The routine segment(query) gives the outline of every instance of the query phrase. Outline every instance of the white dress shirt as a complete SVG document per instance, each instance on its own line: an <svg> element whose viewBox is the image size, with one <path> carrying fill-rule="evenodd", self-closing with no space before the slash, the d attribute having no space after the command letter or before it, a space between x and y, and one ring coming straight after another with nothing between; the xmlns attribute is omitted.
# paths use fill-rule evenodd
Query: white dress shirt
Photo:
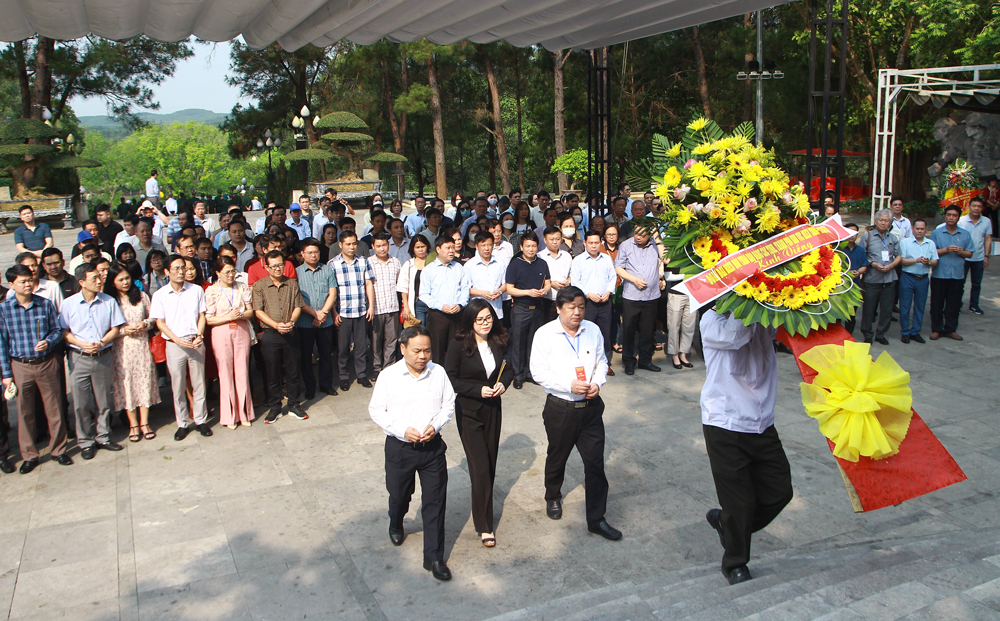
<svg viewBox="0 0 1000 621"><path fill-rule="evenodd" d="M569 279L572 266L573 258L569 253L560 248L557 255L553 255L546 246L544 249L538 252L538 257L542 258L548 265L550 274L551 281L563 281ZM555 300L558 293L558 289L552 287L546 297L551 300Z"/></svg>
<svg viewBox="0 0 1000 621"><path fill-rule="evenodd" d="M617 280L617 276L612 259L606 253L598 253L597 257L591 257L588 251L572 259L571 276L572 285L580 288L586 294L602 295L608 292L614 292Z"/></svg>
<svg viewBox="0 0 1000 621"><path fill-rule="evenodd" d="M146 180L145 185L145 192L146 196L155 200L158 200L159 196L159 186L158 182L156 178L152 176Z"/></svg>
<svg viewBox="0 0 1000 621"><path fill-rule="evenodd" d="M496 367L496 362L488 341L485 341L477 345L479 353L487 379L491 376Z"/></svg>
<svg viewBox="0 0 1000 621"><path fill-rule="evenodd" d="M721 315L709 309L700 321L706 367L706 377L700 400L703 424L743 433L761 434L774 423L777 386L777 367L773 341L777 330L757 324L745 326L741 320L733 318L728 314Z"/></svg>
<svg viewBox="0 0 1000 621"><path fill-rule="evenodd" d="M322 239L322 233L326 224L330 223L330 221L321 211L313 218L312 227L312 237L318 239Z"/></svg>
<svg viewBox="0 0 1000 621"><path fill-rule="evenodd" d="M502 239L499 244L495 244L492 256L498 258L505 267L513 259L514 249L510 242Z"/></svg>
<svg viewBox="0 0 1000 621"><path fill-rule="evenodd" d="M32 294L46 299L53 303L56 309L57 314L61 312L62 304L64 297L61 289L58 283L43 278L39 280L37 287L33 290ZM5 300L15 297L15 293L13 289L8 289Z"/></svg>
<svg viewBox="0 0 1000 621"><path fill-rule="evenodd" d="M531 377L549 394L567 401L583 401L587 396L571 392L572 381L577 379L577 367L583 367L587 383L595 383L601 388L606 381L608 365L604 350L604 337L596 324L585 320L580 323L576 336L569 336L562 324L559 317L537 329L533 339L529 363Z"/></svg>
<svg viewBox="0 0 1000 621"><path fill-rule="evenodd" d="M491 292L501 289L505 283L505 278L507 265L492 255L489 263L484 262L482 256L478 253L463 266L470 284L470 289L482 290ZM493 308L499 318L503 318L502 296L494 300L485 299Z"/></svg>
<svg viewBox="0 0 1000 621"><path fill-rule="evenodd" d="M412 237L425 225L426 221L425 217L418 213L412 213L405 218L404 225L404 229L407 237Z"/></svg>
<svg viewBox="0 0 1000 621"><path fill-rule="evenodd" d="M369 406L371 419L382 428L386 434L404 442L406 429L411 427L421 432L430 424L437 432L454 416L456 394L443 367L429 361L424 371L417 378L412 374L404 359L386 368L380 373L374 388Z"/></svg>
<svg viewBox="0 0 1000 621"><path fill-rule="evenodd" d="M198 334L199 313L205 313L207 309L204 297L204 290L199 286L188 283L184 283L180 291L175 291L171 284L167 284L156 291L152 297L150 309L150 319L164 319L167 326L175 335L181 338L189 338ZM165 340L171 340L167 335L163 334Z"/></svg>
<svg viewBox="0 0 1000 621"><path fill-rule="evenodd" d="M399 245L396 244L394 239L390 237L389 244L389 255L396 258L401 264L405 263L410 258L409 252L410 238L404 237Z"/></svg>

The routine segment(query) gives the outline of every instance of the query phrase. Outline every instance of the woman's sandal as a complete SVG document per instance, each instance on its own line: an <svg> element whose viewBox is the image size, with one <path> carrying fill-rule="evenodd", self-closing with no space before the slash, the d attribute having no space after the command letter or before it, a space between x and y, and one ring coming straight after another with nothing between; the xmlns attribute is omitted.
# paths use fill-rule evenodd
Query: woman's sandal
<svg viewBox="0 0 1000 621"><path fill-rule="evenodd" d="M129 429L129 434L128 438L130 442L139 442L142 438L139 432L140 426L131 426Z"/></svg>
<svg viewBox="0 0 1000 621"><path fill-rule="evenodd" d="M492 548L496 546L496 541L495 537L491 536L483 537L481 540L484 547L488 548Z"/></svg>
<svg viewBox="0 0 1000 621"><path fill-rule="evenodd" d="M156 438L156 434L151 428L149 424L146 424L139 427L144 427L148 430L143 433L144 439L150 440Z"/></svg>

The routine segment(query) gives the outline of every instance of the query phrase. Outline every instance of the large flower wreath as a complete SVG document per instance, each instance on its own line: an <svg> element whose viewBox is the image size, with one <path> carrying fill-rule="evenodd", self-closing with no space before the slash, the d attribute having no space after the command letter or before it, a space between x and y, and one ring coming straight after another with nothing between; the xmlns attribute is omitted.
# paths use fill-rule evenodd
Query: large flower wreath
<svg viewBox="0 0 1000 621"><path fill-rule="evenodd" d="M715 122L700 117L689 124L682 140L674 143L659 135L655 136L653 150L656 190L665 208L656 222L664 246L669 249L670 265L688 276L712 269L724 257L800 225L817 223L807 195L798 184L791 184L787 173L776 165L774 152L753 144L753 127L745 123L727 137ZM714 302L719 312L730 311L747 325L755 322L774 327L784 326L790 333L804 335L840 320L850 319L861 302L861 291L844 272L846 258L832 246L821 246L798 258L763 272L759 271Z"/></svg>

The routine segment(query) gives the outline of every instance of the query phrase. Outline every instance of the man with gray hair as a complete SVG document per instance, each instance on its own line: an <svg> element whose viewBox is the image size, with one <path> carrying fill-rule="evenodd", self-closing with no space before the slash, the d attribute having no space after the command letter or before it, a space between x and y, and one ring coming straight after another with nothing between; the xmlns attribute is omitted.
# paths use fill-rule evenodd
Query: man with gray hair
<svg viewBox="0 0 1000 621"><path fill-rule="evenodd" d="M877 310L878 314L878 324L874 331L874 341L884 345L889 345L885 335L890 325L895 295L896 267L901 261L899 249L899 240L891 231L893 216L891 210L883 209L875 214L875 227L859 236L856 245L865 249L869 263L869 267L865 275L861 330L865 343L873 342L873 323Z"/></svg>

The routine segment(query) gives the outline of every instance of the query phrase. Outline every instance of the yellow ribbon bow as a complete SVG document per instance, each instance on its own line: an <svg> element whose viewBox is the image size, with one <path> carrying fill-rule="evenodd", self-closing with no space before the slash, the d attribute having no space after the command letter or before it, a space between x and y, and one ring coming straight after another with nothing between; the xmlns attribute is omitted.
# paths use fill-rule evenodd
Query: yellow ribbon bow
<svg viewBox="0 0 1000 621"><path fill-rule="evenodd" d="M868 344L847 341L842 345L819 345L800 355L799 359L818 372L812 384L800 383L805 413L818 420L820 432L836 444L832 453L837 457L856 463L861 455L878 460L894 455L907 433L911 418L912 393L909 384L910 377L887 352L883 352L874 362L870 356Z"/></svg>

